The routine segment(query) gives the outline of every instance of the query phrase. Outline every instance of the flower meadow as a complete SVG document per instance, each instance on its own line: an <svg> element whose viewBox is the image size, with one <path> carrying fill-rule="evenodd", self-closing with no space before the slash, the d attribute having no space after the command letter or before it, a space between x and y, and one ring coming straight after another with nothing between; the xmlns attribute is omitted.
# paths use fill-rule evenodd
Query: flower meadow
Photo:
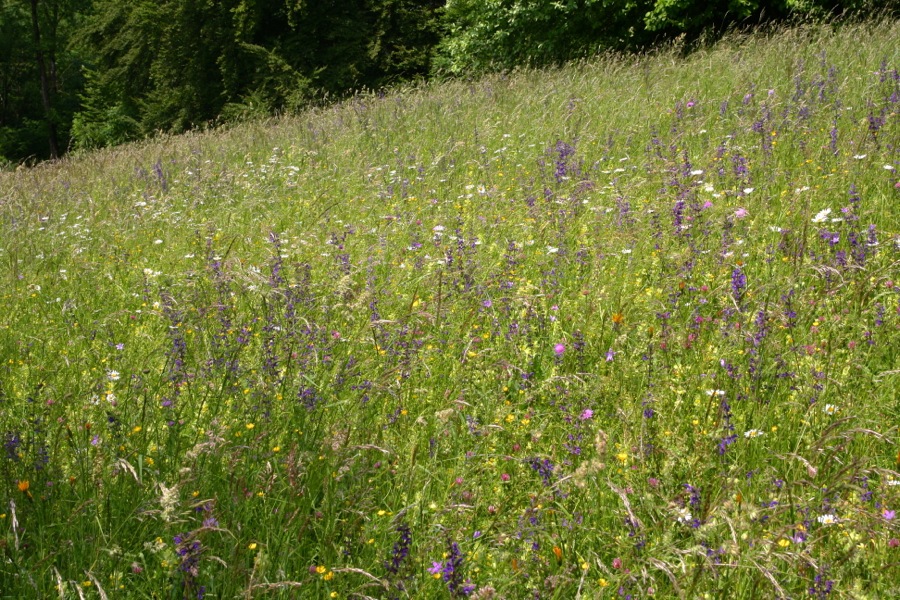
<svg viewBox="0 0 900 600"><path fill-rule="evenodd" d="M126 146L0 175L0 593L10 598L886 598L900 594L900 434L900 50L900 24L888 21L833 28L822 25L737 37L682 57L677 48L638 58L606 57L551 70L518 72L370 94L293 117Z"/></svg>

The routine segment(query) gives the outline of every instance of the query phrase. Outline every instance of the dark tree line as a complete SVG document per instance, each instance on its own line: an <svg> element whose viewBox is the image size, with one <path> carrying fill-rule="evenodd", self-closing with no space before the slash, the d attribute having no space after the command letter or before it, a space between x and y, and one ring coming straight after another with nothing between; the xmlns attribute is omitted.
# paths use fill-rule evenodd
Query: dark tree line
<svg viewBox="0 0 900 600"><path fill-rule="evenodd" d="M0 0L0 162L54 158L72 149L106 146L162 132L172 132L296 109L363 89L380 89L401 82L437 75L472 74L487 70L556 63L610 49L626 51L642 49L680 34L692 39L732 27L800 16L813 17L898 7L898 0L306 0Z"/></svg>

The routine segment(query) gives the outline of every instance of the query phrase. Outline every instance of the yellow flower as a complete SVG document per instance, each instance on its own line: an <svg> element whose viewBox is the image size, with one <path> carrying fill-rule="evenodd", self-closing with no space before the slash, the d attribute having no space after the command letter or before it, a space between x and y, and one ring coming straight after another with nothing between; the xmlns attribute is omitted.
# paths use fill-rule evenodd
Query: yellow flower
<svg viewBox="0 0 900 600"><path fill-rule="evenodd" d="M255 550L257 547L257 543L253 542L248 545L248 549L253 550Z"/></svg>
<svg viewBox="0 0 900 600"><path fill-rule="evenodd" d="M334 572L332 571L328 571L323 577L324 581L329 581L333 579L334 577Z"/></svg>
<svg viewBox="0 0 900 600"><path fill-rule="evenodd" d="M327 570L325 566L320 566L322 565L318 566L315 569L318 574L324 574Z"/></svg>

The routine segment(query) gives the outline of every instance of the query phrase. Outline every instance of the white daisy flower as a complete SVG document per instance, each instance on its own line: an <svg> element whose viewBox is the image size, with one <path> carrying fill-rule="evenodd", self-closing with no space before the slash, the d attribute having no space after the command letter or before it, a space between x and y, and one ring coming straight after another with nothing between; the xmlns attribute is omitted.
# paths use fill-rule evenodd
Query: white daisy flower
<svg viewBox="0 0 900 600"><path fill-rule="evenodd" d="M812 222L815 223L824 223L832 211L829 207L820 211L813 217Z"/></svg>

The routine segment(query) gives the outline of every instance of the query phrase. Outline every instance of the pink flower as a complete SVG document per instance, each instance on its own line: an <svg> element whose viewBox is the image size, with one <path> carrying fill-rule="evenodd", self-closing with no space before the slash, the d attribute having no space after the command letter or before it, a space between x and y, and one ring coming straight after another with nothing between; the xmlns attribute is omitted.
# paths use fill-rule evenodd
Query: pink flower
<svg viewBox="0 0 900 600"><path fill-rule="evenodd" d="M735 211L734 216L735 218L740 219L744 218L748 216L749 216L749 211L742 207L740 207Z"/></svg>
<svg viewBox="0 0 900 600"><path fill-rule="evenodd" d="M622 568L622 560L618 557L613 559L612 563L612 567L616 569L618 569Z"/></svg>
<svg viewBox="0 0 900 600"><path fill-rule="evenodd" d="M890 521L894 519L897 513L893 510L889 510L885 509L884 511L883 509L882 515L885 520Z"/></svg>
<svg viewBox="0 0 900 600"><path fill-rule="evenodd" d="M502 473L500 477L503 482L506 482L510 480L510 475L506 473Z"/></svg>
<svg viewBox="0 0 900 600"><path fill-rule="evenodd" d="M593 415L593 411L590 409L586 409L581 413L580 418L582 420L587 420L591 419Z"/></svg>
<svg viewBox="0 0 900 600"><path fill-rule="evenodd" d="M892 548L896 548L900 545L900 541L896 538L891 538L888 542L888 546Z"/></svg>
<svg viewBox="0 0 900 600"><path fill-rule="evenodd" d="M554 351L557 356L561 356L565 351L565 347L563 343L559 343L554 346Z"/></svg>

